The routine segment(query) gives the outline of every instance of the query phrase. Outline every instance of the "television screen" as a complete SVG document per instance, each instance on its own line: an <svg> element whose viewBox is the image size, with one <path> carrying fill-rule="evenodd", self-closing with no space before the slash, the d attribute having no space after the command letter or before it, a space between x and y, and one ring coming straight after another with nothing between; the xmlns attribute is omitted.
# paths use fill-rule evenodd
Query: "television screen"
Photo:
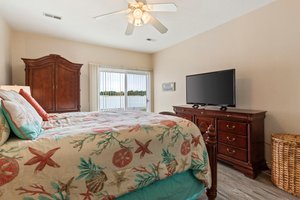
<svg viewBox="0 0 300 200"><path fill-rule="evenodd" d="M231 69L229 70L219 71L207 73L192 75L188 75L186 78L186 96L187 104L202 105L212 105L229 106L234 107L236 102L235 93L235 69Z"/></svg>

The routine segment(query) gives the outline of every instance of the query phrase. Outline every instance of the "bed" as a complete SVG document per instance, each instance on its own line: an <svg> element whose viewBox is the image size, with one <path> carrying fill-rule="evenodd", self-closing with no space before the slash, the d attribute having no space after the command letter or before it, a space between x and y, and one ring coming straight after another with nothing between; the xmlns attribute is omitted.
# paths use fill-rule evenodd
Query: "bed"
<svg viewBox="0 0 300 200"><path fill-rule="evenodd" d="M143 112L119 111L117 112L86 112L57 114L50 116L49 121L43 122L44 133L34 140L23 140L16 138L10 138L4 145L0 146L0 199L48 200L77 199L90 200L95 199L108 200L117 199L121 200L150 199L196 199L209 188L207 192L208 199L216 199L216 139L213 129L208 130L208 136L205 143L197 127L190 121L174 116Z"/></svg>

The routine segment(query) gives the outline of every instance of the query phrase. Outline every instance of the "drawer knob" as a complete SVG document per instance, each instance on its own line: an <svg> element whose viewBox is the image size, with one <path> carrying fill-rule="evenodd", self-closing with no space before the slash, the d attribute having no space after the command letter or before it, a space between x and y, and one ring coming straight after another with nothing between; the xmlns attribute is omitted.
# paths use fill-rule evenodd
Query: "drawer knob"
<svg viewBox="0 0 300 200"><path fill-rule="evenodd" d="M227 124L226 127L229 129L235 129L235 125L230 126L230 125Z"/></svg>
<svg viewBox="0 0 300 200"><path fill-rule="evenodd" d="M235 154L237 152L234 150L230 150L232 149L227 148L227 152L230 154Z"/></svg>
<svg viewBox="0 0 300 200"><path fill-rule="evenodd" d="M233 137L234 138L229 138L231 137L227 136L227 140L230 142L233 142L237 139Z"/></svg>

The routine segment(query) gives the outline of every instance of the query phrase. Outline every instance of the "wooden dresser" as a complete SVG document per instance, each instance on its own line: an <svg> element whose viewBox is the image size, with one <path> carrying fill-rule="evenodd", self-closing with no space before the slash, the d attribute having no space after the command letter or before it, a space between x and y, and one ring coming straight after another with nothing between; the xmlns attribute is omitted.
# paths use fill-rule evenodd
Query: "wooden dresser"
<svg viewBox="0 0 300 200"><path fill-rule="evenodd" d="M201 133L205 133L205 132L211 123L215 128L217 135L218 144L217 151L217 159L231 165L238 170L242 172L248 177L255 178L262 169L266 168L266 164L264 156L264 125L265 111L246 110L230 108L224 111L212 108L193 108L190 106L173 106L176 115L192 121L199 127Z"/></svg>
<svg viewBox="0 0 300 200"><path fill-rule="evenodd" d="M73 63L69 61L58 55L52 54L51 55L36 59L30 59L22 58L26 65L25 69L26 73L26 85L30 86L32 95L43 108L48 112L67 112L80 111L80 71L82 64Z"/></svg>

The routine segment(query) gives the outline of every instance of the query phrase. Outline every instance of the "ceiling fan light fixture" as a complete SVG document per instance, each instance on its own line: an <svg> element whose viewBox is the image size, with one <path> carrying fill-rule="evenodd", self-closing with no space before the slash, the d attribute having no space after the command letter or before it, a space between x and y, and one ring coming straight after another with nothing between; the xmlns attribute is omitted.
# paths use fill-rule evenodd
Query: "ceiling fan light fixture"
<svg viewBox="0 0 300 200"><path fill-rule="evenodd" d="M99 19L105 16L121 13L127 13L128 18L128 22L126 30L125 35L132 35L133 32L135 27L139 26L143 26L145 24L149 24L153 26L156 30L163 34L167 32L168 28L165 26L157 19L150 13L155 12L172 12L177 11L177 7L176 4L172 3L159 3L149 4L148 5L147 0L133 0L135 1L130 1L128 4L128 9L111 12L96 16L94 19Z"/></svg>
<svg viewBox="0 0 300 200"><path fill-rule="evenodd" d="M135 19L134 21L134 25L137 26L142 26L143 24L142 20L140 19Z"/></svg>
<svg viewBox="0 0 300 200"><path fill-rule="evenodd" d="M133 12L133 17L136 19L141 19L143 15L143 11L139 8L136 8Z"/></svg>
<svg viewBox="0 0 300 200"><path fill-rule="evenodd" d="M134 24L135 19L132 13L131 12L128 16L128 22L132 24Z"/></svg>
<svg viewBox="0 0 300 200"><path fill-rule="evenodd" d="M143 5L142 8L143 11L151 11L151 6L147 5Z"/></svg>
<svg viewBox="0 0 300 200"><path fill-rule="evenodd" d="M149 13L145 12L144 11L142 18L143 23L146 24L149 22L151 17L150 17Z"/></svg>

